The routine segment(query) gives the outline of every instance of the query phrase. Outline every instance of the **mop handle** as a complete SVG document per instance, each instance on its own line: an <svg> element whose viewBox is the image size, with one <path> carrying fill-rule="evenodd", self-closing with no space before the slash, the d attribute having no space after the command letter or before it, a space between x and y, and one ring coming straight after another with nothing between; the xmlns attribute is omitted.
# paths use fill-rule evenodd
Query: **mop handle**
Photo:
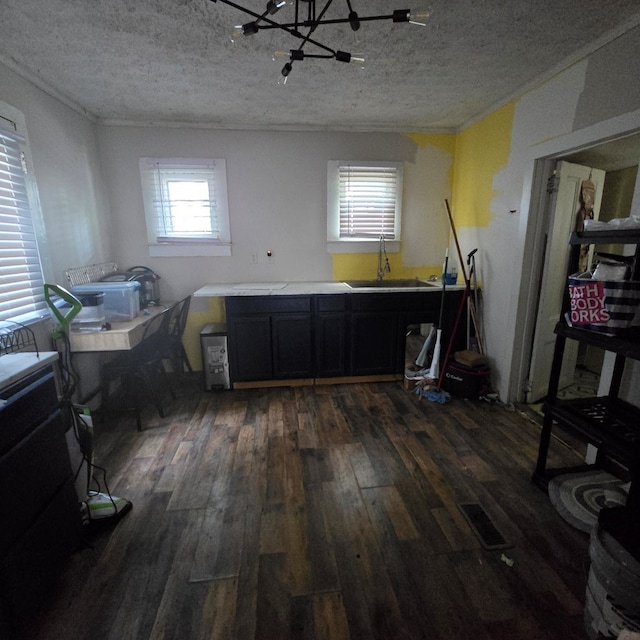
<svg viewBox="0 0 640 640"><path fill-rule="evenodd" d="M445 251L445 257L443 265L442 280L442 289L440 309L439 319L439 323L437 328L442 329L443 315L444 304L446 284L446 277L448 266L448 247Z"/></svg>
<svg viewBox="0 0 640 640"><path fill-rule="evenodd" d="M465 288L463 292L452 331L449 340L443 364L443 367L440 373L437 385L437 391L440 391L448 365L456 334L464 307L466 303L467 299L468 290Z"/></svg>
<svg viewBox="0 0 640 640"><path fill-rule="evenodd" d="M467 275L462 254L459 243L456 230L453 219L448 199L445 199L445 203L451 227L453 234L456 247L460 264L461 269L463 274L463 278L466 284L467 279Z"/></svg>

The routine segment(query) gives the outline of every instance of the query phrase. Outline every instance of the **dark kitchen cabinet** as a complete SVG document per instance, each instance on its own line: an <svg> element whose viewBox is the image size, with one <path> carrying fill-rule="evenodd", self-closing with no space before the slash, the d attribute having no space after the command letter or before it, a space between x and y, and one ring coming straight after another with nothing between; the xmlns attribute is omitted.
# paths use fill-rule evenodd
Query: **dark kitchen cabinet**
<svg viewBox="0 0 640 640"><path fill-rule="evenodd" d="M352 313L350 334L351 344L351 372L353 376L396 373L398 348L398 313L393 311L362 311Z"/></svg>
<svg viewBox="0 0 640 640"><path fill-rule="evenodd" d="M230 374L234 381L264 380L273 379L273 357L271 345L271 315L237 315L230 314L228 309L227 322L229 358L230 362Z"/></svg>
<svg viewBox="0 0 640 640"><path fill-rule="evenodd" d="M408 324L438 322L441 296L439 291L415 292L388 292L299 295L235 296L226 298L228 342L231 380L235 383L278 380L402 374L404 370L405 335ZM460 290L446 291L443 340L449 340L448 331L452 328L462 294ZM466 326L463 320L456 336L455 349L465 348Z"/></svg>
<svg viewBox="0 0 640 640"><path fill-rule="evenodd" d="M351 375L403 374L404 369L405 345L407 327L412 324L438 322L441 297L439 292L390 292L386 293L353 294L351 305ZM449 341L449 332L453 327L457 310L463 291L458 290L445 292L445 312L443 318L443 340ZM466 342L466 324L461 322L456 334L455 349L464 349Z"/></svg>
<svg viewBox="0 0 640 640"><path fill-rule="evenodd" d="M312 317L311 313L281 314L272 314L271 321L273 352L273 379L291 379L313 377L313 346Z"/></svg>
<svg viewBox="0 0 640 640"><path fill-rule="evenodd" d="M67 558L78 547L81 526L79 506L67 447L65 422L60 411L52 367L46 366L1 390L0 431L0 629L7 633L20 620L34 613L61 573Z"/></svg>
<svg viewBox="0 0 640 640"><path fill-rule="evenodd" d="M231 380L235 382L304 378L313 376L313 329L310 296L245 296L226 298L228 342Z"/></svg>
<svg viewBox="0 0 640 640"><path fill-rule="evenodd" d="M345 294L316 296L315 343L316 376L321 378L342 377L348 375L348 352L347 327L349 323L349 315L347 303L349 297Z"/></svg>

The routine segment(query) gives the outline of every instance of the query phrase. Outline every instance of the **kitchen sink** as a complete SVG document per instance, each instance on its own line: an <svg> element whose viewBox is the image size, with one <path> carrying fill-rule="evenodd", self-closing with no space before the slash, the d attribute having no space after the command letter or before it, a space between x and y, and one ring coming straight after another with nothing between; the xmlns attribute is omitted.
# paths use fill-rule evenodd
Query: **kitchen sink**
<svg viewBox="0 0 640 640"><path fill-rule="evenodd" d="M416 279L385 279L381 280L359 280L345 281L345 284L352 288L422 288L438 286L438 283L427 282Z"/></svg>

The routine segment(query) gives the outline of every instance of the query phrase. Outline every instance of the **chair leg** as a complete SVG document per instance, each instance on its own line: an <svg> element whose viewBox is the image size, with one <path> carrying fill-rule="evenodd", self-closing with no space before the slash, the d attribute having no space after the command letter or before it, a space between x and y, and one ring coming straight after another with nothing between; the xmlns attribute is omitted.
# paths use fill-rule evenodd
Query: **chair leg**
<svg viewBox="0 0 640 640"><path fill-rule="evenodd" d="M186 364L187 369L189 373L193 373L193 370L189 360L185 348L184 350L184 345L180 344L181 357L183 365Z"/></svg>
<svg viewBox="0 0 640 640"><path fill-rule="evenodd" d="M161 373L159 369L163 364L161 363L148 365L150 370L148 371L144 367L140 372L141 376L140 377L144 383L151 398L153 403L158 411L160 417L164 419L164 412L161 399L158 391L160 382ZM154 376L158 378L158 381L154 380ZM152 375L156 372L156 376Z"/></svg>

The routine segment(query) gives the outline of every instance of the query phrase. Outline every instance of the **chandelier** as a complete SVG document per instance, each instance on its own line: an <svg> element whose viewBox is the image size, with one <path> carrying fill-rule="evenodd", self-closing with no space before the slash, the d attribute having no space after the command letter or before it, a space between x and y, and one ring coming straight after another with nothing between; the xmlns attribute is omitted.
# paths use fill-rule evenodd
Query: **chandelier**
<svg viewBox="0 0 640 640"><path fill-rule="evenodd" d="M333 59L340 62L364 64L364 57L327 46L318 40L315 33L319 27L327 25L348 24L355 33L359 30L362 22L388 20L394 23L408 23L425 26L429 13L413 13L409 10L393 10L391 14L383 15L361 16L353 8L350 0L346 0L348 11L346 18L328 19L324 17L334 0L326 0L323 6L315 0L268 0L263 13L257 13L230 0L219 0L219 1L251 16L253 20L235 26L231 37L232 41L239 37L255 35L259 30L278 29L287 33L298 41L298 47L285 51L276 51L273 59L282 58L287 59L281 71L282 77L281 81L285 84L295 62L311 58ZM277 22L273 17L286 3L294 5L294 17L292 22ZM305 51L305 45L311 45L316 48L311 52ZM218 0L211 0L215 4Z"/></svg>

